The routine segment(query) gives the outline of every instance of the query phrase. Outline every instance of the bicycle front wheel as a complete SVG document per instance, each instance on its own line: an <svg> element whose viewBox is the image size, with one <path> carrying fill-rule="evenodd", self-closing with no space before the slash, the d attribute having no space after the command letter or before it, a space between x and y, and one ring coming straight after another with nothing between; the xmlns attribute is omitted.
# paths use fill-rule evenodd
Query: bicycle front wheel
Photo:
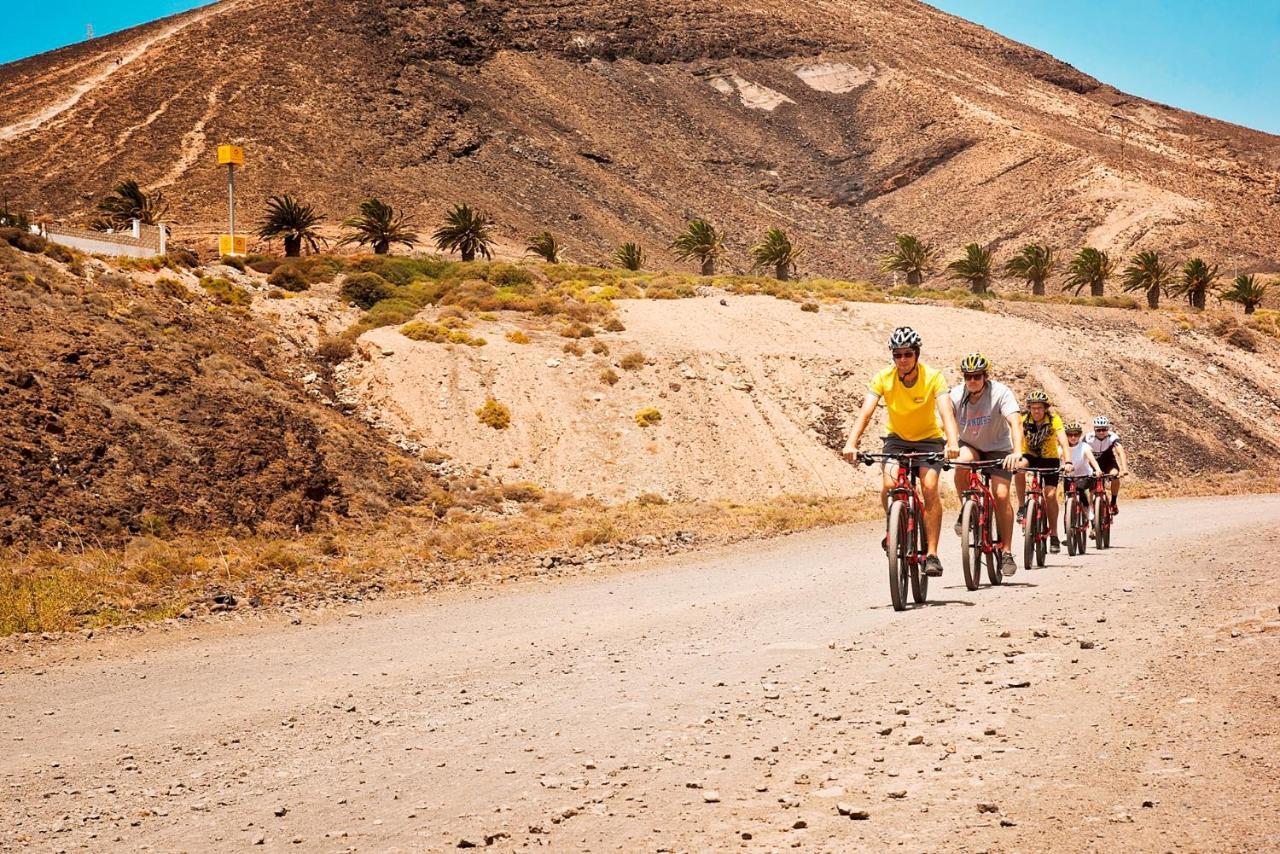
<svg viewBox="0 0 1280 854"><path fill-rule="evenodd" d="M1084 555L1088 549L1089 533L1088 504L1086 500L1077 500L1077 511L1079 518L1075 527L1077 534L1077 550L1080 555Z"/></svg>
<svg viewBox="0 0 1280 854"><path fill-rule="evenodd" d="M891 503L887 516L887 542L889 577L891 601L895 611L903 611L906 606L910 544L907 529L906 507L903 501L896 500Z"/></svg>
<svg viewBox="0 0 1280 854"><path fill-rule="evenodd" d="M915 525L916 541L914 545L914 552L909 558L911 590L914 603L922 604L926 601L928 588L929 578L924 572L923 561L916 559L926 554L927 550L926 534L923 519L917 507L914 521Z"/></svg>
<svg viewBox="0 0 1280 854"><path fill-rule="evenodd" d="M1023 561L1025 570L1029 570L1035 561L1038 505L1034 502L1029 502L1026 507L1024 527Z"/></svg>
<svg viewBox="0 0 1280 854"><path fill-rule="evenodd" d="M1076 525L1077 519L1077 510L1078 500L1073 496L1067 498L1064 513L1068 522L1067 543L1069 556L1073 556L1077 555L1079 551Z"/></svg>
<svg viewBox="0 0 1280 854"><path fill-rule="evenodd" d="M1047 515L1043 503L1037 507L1036 526L1037 533L1035 538L1036 548L1036 561L1037 567L1042 568L1046 565L1046 558L1048 538L1048 528Z"/></svg>
<svg viewBox="0 0 1280 854"><path fill-rule="evenodd" d="M979 523L979 508L976 502L971 499L965 501L961 513L962 548L961 552L963 573L966 586L969 591L977 590L980 584L982 553L982 534Z"/></svg>

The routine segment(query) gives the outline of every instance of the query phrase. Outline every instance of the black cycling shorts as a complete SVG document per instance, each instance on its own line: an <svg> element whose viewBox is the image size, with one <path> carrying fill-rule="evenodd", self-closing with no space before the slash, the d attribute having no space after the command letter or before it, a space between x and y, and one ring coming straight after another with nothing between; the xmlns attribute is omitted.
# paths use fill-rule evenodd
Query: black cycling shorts
<svg viewBox="0 0 1280 854"><path fill-rule="evenodd" d="M1045 469L1052 468L1052 471L1044 471L1038 473L1044 486L1048 488L1056 488L1059 482L1062 463L1059 458L1038 457L1029 455L1024 455L1030 469Z"/></svg>
<svg viewBox="0 0 1280 854"><path fill-rule="evenodd" d="M1119 466L1115 455L1114 446L1096 456L1097 462L1104 473L1119 472Z"/></svg>

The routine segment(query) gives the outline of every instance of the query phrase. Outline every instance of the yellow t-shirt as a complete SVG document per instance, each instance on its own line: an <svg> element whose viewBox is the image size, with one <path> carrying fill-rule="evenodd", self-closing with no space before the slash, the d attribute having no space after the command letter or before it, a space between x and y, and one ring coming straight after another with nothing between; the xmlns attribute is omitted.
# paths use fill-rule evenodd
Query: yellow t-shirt
<svg viewBox="0 0 1280 854"><path fill-rule="evenodd" d="M910 387L904 386L898 377L896 367L890 366L876 375L869 385L869 391L882 399L887 411L887 433L908 441L921 441L945 437L936 408L936 399L950 392L942 373L918 362L919 376L915 384Z"/></svg>
<svg viewBox="0 0 1280 854"><path fill-rule="evenodd" d="M1060 457L1057 434L1065 428L1059 414L1053 413L1046 420L1038 425L1033 422L1029 414L1023 414L1022 425L1024 438L1022 452L1027 455L1045 458L1056 458Z"/></svg>

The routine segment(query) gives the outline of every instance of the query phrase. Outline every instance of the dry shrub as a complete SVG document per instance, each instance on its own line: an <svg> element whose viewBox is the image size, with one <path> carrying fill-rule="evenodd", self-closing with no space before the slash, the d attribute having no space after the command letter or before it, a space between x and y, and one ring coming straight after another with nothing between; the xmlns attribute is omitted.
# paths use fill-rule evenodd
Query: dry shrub
<svg viewBox="0 0 1280 854"><path fill-rule="evenodd" d="M511 332L510 332L505 336L507 340L513 343L524 345L525 344L529 344L531 340L527 334L522 331L516 330Z"/></svg>
<svg viewBox="0 0 1280 854"><path fill-rule="evenodd" d="M619 382L620 376L611 368L607 368L599 375L600 381L607 385L612 386Z"/></svg>
<svg viewBox="0 0 1280 854"><path fill-rule="evenodd" d="M561 329L560 334L563 337L577 339L593 337L595 333L593 328L586 324L578 322L573 322Z"/></svg>
<svg viewBox="0 0 1280 854"><path fill-rule="evenodd" d="M669 503L664 496L652 492L639 495L635 500L638 505L647 507L652 506L663 506Z"/></svg>
<svg viewBox="0 0 1280 854"><path fill-rule="evenodd" d="M565 354L581 357L584 353L582 347L575 341L563 344L562 350Z"/></svg>
<svg viewBox="0 0 1280 854"><path fill-rule="evenodd" d="M1147 337L1154 342L1159 343L1169 343L1173 340L1171 335L1167 331L1161 327L1153 327L1147 330Z"/></svg>
<svg viewBox="0 0 1280 854"><path fill-rule="evenodd" d="M192 295L189 289L183 284L172 277L165 276L157 279L155 285L156 291L165 296L174 298L185 302L190 300Z"/></svg>
<svg viewBox="0 0 1280 854"><path fill-rule="evenodd" d="M519 482L512 484L504 484L501 489L502 496L507 500L522 503L541 501L544 495L543 489L534 483L528 482Z"/></svg>
<svg viewBox="0 0 1280 854"><path fill-rule="evenodd" d="M612 522L607 519L601 519L589 522L579 528L574 537L574 545L581 547L586 546L607 544L618 538L618 531Z"/></svg>
<svg viewBox="0 0 1280 854"><path fill-rule="evenodd" d="M1256 352L1258 344L1258 339L1250 330L1243 327L1238 326L1225 335L1224 339L1228 344L1250 352Z"/></svg>
<svg viewBox="0 0 1280 854"><path fill-rule="evenodd" d="M658 423L662 420L662 416L659 410L653 407L645 407L637 412L634 417L635 422L641 427L647 427L652 426Z"/></svg>
<svg viewBox="0 0 1280 854"><path fill-rule="evenodd" d="M603 330L610 332L620 332L625 331L625 327L619 319L615 317L610 317L603 325Z"/></svg>
<svg viewBox="0 0 1280 854"><path fill-rule="evenodd" d="M646 357L641 351L634 351L622 357L619 361L619 367L625 370L632 371L642 369L646 362Z"/></svg>
<svg viewBox="0 0 1280 854"><path fill-rule="evenodd" d="M800 307L801 311L813 313L817 313L819 310L818 304L814 302L803 302Z"/></svg>
<svg viewBox="0 0 1280 854"><path fill-rule="evenodd" d="M602 341L598 340L593 343L591 350L593 354L600 355L608 355L610 352L609 347Z"/></svg>
<svg viewBox="0 0 1280 854"><path fill-rule="evenodd" d="M492 398L488 398L483 405L475 412L481 423L496 430L503 430L510 426L511 414L508 407Z"/></svg>
<svg viewBox="0 0 1280 854"><path fill-rule="evenodd" d="M444 343L459 344L476 347L483 346L488 342L483 338L473 336L461 329L451 329L444 325L422 321L413 321L399 328L399 333L412 340L433 343Z"/></svg>
<svg viewBox="0 0 1280 854"><path fill-rule="evenodd" d="M334 365L338 364L354 355L354 345L350 339L340 336L325 336L319 341L316 351L317 357L327 363Z"/></svg>

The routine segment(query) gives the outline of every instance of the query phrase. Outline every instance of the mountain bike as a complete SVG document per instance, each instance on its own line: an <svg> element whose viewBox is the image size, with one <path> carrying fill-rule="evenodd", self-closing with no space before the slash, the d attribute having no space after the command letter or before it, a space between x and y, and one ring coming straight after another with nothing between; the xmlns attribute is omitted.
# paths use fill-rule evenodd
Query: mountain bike
<svg viewBox="0 0 1280 854"><path fill-rule="evenodd" d="M968 590L977 590L980 584L982 562L985 555L987 574L991 585L1001 584L1004 578L999 558L1005 544L998 541L995 500L990 488L990 471L1003 463L994 461L963 462L951 461L951 466L969 469L969 484L962 494L961 523L962 561L965 583Z"/></svg>
<svg viewBox="0 0 1280 854"><path fill-rule="evenodd" d="M1045 566L1047 545L1050 536L1048 518L1040 475L1060 470L1055 468L1024 468L1027 475L1024 509L1024 544L1023 563L1024 569L1030 570L1034 559L1036 566L1041 568Z"/></svg>
<svg viewBox="0 0 1280 854"><path fill-rule="evenodd" d="M1094 513L1093 526L1093 531L1095 543L1098 549L1105 549L1110 547L1113 515L1111 508L1110 499L1106 486L1109 481L1117 479L1122 475L1114 474L1105 474L1095 478L1092 500Z"/></svg>
<svg viewBox="0 0 1280 854"><path fill-rule="evenodd" d="M1082 555L1086 552L1090 531L1090 504L1095 496L1091 495L1090 482L1094 480L1094 476L1065 477L1066 490L1065 494L1064 515L1068 552L1070 556Z"/></svg>
<svg viewBox="0 0 1280 854"><path fill-rule="evenodd" d="M917 490L918 468L922 463L943 461L943 454L927 453L876 454L859 452L857 461L869 466L877 462L896 462L898 467L895 485L889 490L889 499L886 512L886 549L888 561L891 602L895 611L903 611L907 605L907 590L909 582L913 601L918 604L926 602L929 577L924 574L924 565L927 555L927 544L923 514L923 502Z"/></svg>

